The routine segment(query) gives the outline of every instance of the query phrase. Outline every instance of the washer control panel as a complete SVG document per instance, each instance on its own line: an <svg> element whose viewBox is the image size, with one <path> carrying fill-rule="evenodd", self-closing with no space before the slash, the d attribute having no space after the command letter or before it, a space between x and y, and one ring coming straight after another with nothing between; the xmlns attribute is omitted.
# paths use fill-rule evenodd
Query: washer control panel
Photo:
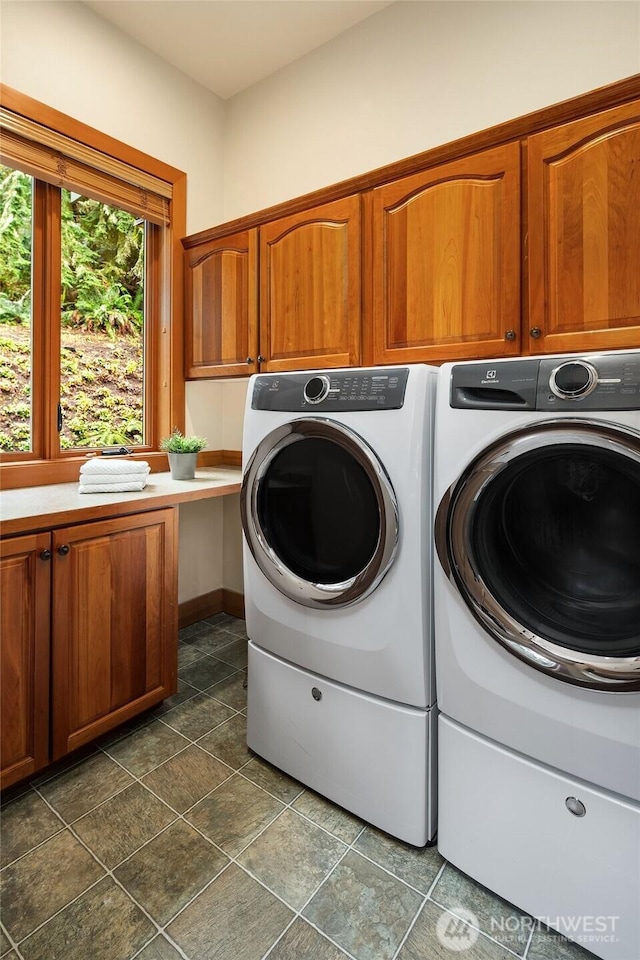
<svg viewBox="0 0 640 960"><path fill-rule="evenodd" d="M593 411L640 410L640 350L609 354L476 362L454 365L452 370L450 405L457 408L486 409L586 410Z"/></svg>
<svg viewBox="0 0 640 960"><path fill-rule="evenodd" d="M252 409L288 412L323 412L367 411L399 409L403 406L409 371L409 367L399 368L378 368L258 375L254 382L251 404Z"/></svg>

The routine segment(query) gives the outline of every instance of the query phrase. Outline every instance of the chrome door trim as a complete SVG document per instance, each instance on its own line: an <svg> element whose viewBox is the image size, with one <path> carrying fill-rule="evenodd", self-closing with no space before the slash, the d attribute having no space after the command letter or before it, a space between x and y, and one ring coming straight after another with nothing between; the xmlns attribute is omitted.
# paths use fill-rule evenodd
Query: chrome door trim
<svg viewBox="0 0 640 960"><path fill-rule="evenodd" d="M268 434L255 449L243 472L240 500L242 526L247 544L260 570L277 589L290 599L305 606L322 609L346 606L359 602L374 591L393 563L398 547L399 523L397 500L391 483L381 463L366 442L348 427L328 419L318 417L292 420ZM257 506L260 485L271 463L278 453L286 447L309 437L328 439L337 443L351 455L363 469L372 485L377 501L381 532L373 555L366 567L354 576L338 583L326 584L308 581L298 576L285 565L268 542L261 527Z"/></svg>
<svg viewBox="0 0 640 960"><path fill-rule="evenodd" d="M540 421L533 426L521 428L505 435L475 458L460 477L445 493L436 511L435 530L436 549L443 570L459 592L479 624L507 650L532 667L560 680L591 689L612 692L629 692L640 690L640 656L610 657L572 651L530 631L506 610L488 588L479 571L471 545L471 528L475 507L487 486L515 459L534 450L553 445L579 444L599 448L622 455L640 464L640 432L605 421L564 418L562 420Z"/></svg>

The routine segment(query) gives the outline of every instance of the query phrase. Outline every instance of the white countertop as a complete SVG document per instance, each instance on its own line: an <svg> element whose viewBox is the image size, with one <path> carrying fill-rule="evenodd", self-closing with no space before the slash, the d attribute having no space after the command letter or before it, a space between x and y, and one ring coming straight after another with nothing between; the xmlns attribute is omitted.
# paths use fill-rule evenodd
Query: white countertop
<svg viewBox="0 0 640 960"><path fill-rule="evenodd" d="M173 480L169 472L150 474L144 491L124 493L79 494L77 482L7 490L0 493L0 535L17 534L96 519L146 511L187 502L238 493L240 489L242 473L240 467L216 466L197 469L195 480Z"/></svg>

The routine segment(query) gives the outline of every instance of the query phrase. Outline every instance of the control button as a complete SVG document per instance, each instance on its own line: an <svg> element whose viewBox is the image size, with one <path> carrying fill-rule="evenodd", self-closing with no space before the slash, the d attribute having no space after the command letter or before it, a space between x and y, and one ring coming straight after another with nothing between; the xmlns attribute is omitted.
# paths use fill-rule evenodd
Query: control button
<svg viewBox="0 0 640 960"><path fill-rule="evenodd" d="M598 376L597 371L590 362L582 360L564 362L554 369L551 374L549 384L551 391L558 397L562 399L577 400L587 396L594 390L598 383Z"/></svg>
<svg viewBox="0 0 640 960"><path fill-rule="evenodd" d="M328 394L330 387L330 381L328 377L324 375L321 375L310 378L305 385L303 392L304 397L307 402L315 404L323 400Z"/></svg>

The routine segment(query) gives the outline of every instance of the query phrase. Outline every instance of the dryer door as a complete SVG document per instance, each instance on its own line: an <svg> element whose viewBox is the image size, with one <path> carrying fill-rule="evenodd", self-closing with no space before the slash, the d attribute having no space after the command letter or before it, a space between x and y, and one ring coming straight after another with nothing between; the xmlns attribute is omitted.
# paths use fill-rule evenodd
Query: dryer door
<svg viewBox="0 0 640 960"><path fill-rule="evenodd" d="M398 539L398 512L395 494L383 466L363 439L345 426L323 418L296 419L271 432L256 449L244 471L241 498L242 526L249 549L263 573L281 593L302 605L318 608L339 607L359 602L376 588L394 560Z"/></svg>
<svg viewBox="0 0 640 960"><path fill-rule="evenodd" d="M436 518L436 543L440 562L485 630L512 653L539 670L566 682L608 691L640 690L640 434L603 422L558 419L507 435L477 458L441 501Z"/></svg>

